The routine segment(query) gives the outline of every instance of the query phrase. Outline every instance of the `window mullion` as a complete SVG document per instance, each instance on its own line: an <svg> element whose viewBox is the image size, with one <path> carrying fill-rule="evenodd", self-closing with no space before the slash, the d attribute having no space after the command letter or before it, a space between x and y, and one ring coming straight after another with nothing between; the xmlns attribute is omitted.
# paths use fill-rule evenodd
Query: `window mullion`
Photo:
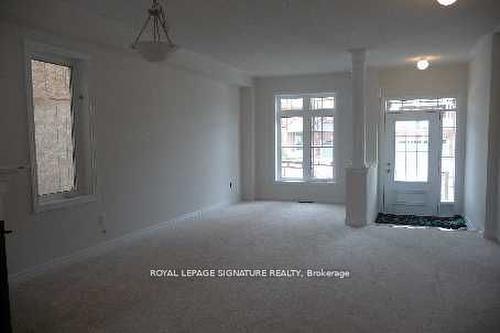
<svg viewBox="0 0 500 333"><path fill-rule="evenodd" d="M295 110L291 111L280 111L278 112L279 116L283 118L283 117L288 118L302 116L304 111L302 110Z"/></svg>
<svg viewBox="0 0 500 333"><path fill-rule="evenodd" d="M277 143L276 148L276 156L277 160L276 169L275 171L277 176L277 180L281 180L282 178L282 153L281 132L281 122L282 120L281 115L281 111L277 114L276 125L276 139Z"/></svg>
<svg viewBox="0 0 500 333"><path fill-rule="evenodd" d="M303 154L303 170L304 180L308 181L312 179L311 164L311 140L312 132L311 134L312 124L312 119L310 115L310 104L309 97L304 97L304 106L303 127L304 143Z"/></svg>

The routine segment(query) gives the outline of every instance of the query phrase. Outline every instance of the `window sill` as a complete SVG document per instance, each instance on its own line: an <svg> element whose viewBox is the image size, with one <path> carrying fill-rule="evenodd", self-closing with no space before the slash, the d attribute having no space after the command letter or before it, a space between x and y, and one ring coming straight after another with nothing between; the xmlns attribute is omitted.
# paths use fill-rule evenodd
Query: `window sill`
<svg viewBox="0 0 500 333"><path fill-rule="evenodd" d="M96 197L93 193L92 195L79 195L74 197L64 198L55 198L37 199L34 209L35 213L40 213L58 209L62 209L78 205L81 205L94 202L98 199Z"/></svg>
<svg viewBox="0 0 500 333"><path fill-rule="evenodd" d="M323 181L313 180L308 181L304 180L275 180L274 183L277 184L297 184L324 185L328 185L337 184L337 181L333 180L327 180Z"/></svg>

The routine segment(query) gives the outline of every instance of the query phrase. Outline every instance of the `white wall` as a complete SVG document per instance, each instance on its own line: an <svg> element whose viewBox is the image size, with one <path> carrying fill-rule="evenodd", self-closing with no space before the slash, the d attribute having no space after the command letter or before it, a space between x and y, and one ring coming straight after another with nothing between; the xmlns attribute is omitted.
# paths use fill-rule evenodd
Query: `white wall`
<svg viewBox="0 0 500 333"><path fill-rule="evenodd" d="M500 137L500 33L485 35L474 48L473 57L470 68L469 105L467 136L466 179L466 215L484 229L485 238L500 241L500 149L498 144Z"/></svg>
<svg viewBox="0 0 500 333"><path fill-rule="evenodd" d="M500 33L491 35L491 66L489 112L488 158L486 206L485 237L489 239L500 240L500 207L498 203L500 197L499 193L498 185L500 181L500 149L499 147L500 137L500 43Z"/></svg>
<svg viewBox="0 0 500 333"><path fill-rule="evenodd" d="M473 58L470 64L469 71L469 89L467 115L466 149L465 178L465 192L464 213L472 223L481 229L485 228L486 210L487 178L488 148L489 109L491 77L491 37L487 36L479 42L474 51Z"/></svg>
<svg viewBox="0 0 500 333"><path fill-rule="evenodd" d="M457 154L457 188L461 191L457 194L456 203L456 213L460 215L463 211L463 187L465 134L467 102L468 68L467 64L448 64L450 65L431 66L427 71L419 71L413 65L389 68L379 70L379 84L385 98L396 97L419 97L456 96L458 105L457 133L460 139L457 143L459 148ZM383 127L381 129L379 138L380 144L380 151L379 158L380 162L379 175L379 184L382 185L385 178L384 172L387 160L384 144L385 135ZM379 187L379 193L382 193L382 186ZM379 198L383 197L379 194Z"/></svg>
<svg viewBox="0 0 500 333"><path fill-rule="evenodd" d="M241 194L242 200L249 201L253 201L255 198L255 104L254 87L240 87L240 119L241 141L240 161L241 165Z"/></svg>
<svg viewBox="0 0 500 333"><path fill-rule="evenodd" d="M97 102L96 119L98 202L33 215L30 209L30 185L27 173L18 174L13 181L7 214L7 225L15 232L8 237L7 245L9 272L15 273L64 255L198 209L236 201L239 197L239 87L166 65L152 64L113 48L100 47L90 43L66 39L54 34L27 31L16 24L0 21L0 97L2 104L0 115L0 166L26 164L28 160L28 130L24 81L23 38L28 35L66 45L90 56L90 91ZM103 215L107 233L103 234L97 220ZM228 186L231 180L237 186L231 191ZM60 22L53 22L56 28Z"/></svg>
<svg viewBox="0 0 500 333"><path fill-rule="evenodd" d="M345 162L351 158L351 130L352 126L351 97L351 82L349 73L340 73L338 74L310 75L264 78L255 79L255 194L257 200L313 200L317 202L342 203L345 197ZM338 116L336 124L337 135L336 150L337 182L334 184L281 183L276 182L274 173L275 167L275 121L274 96L278 94L319 93L317 92L336 92L338 100Z"/></svg>
<svg viewBox="0 0 500 333"><path fill-rule="evenodd" d="M493 220L496 221L496 240L500 242L500 146L498 143L500 140L500 132L499 134L500 126L500 32L493 35L493 53L492 57L493 61L491 97L491 110L496 116L495 121L494 133L497 135L492 139L495 140L491 146L496 156L496 165L497 169L496 174L497 179L496 180L497 186L496 191L496 202L492 202L497 212L493 217Z"/></svg>
<svg viewBox="0 0 500 333"><path fill-rule="evenodd" d="M392 97L401 96L422 96L457 95L463 99L467 94L467 63L458 63L460 64L436 65L431 65L428 70L420 71L412 64L407 66L402 66L390 68L384 68L379 70L379 82L384 91L384 95Z"/></svg>

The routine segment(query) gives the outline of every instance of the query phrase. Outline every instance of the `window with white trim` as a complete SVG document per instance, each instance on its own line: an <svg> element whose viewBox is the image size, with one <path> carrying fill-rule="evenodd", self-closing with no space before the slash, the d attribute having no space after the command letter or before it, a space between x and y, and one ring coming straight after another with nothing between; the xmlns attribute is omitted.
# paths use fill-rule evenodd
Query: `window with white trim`
<svg viewBox="0 0 500 333"><path fill-rule="evenodd" d="M73 132L73 123L72 102L73 98L71 81L73 68L68 64L58 64L40 60L31 59L32 86L33 96L33 106L38 192L39 196L48 196L53 194L73 192L76 188L75 179L75 170Z"/></svg>
<svg viewBox="0 0 500 333"><path fill-rule="evenodd" d="M35 211L58 207L67 204L89 199L94 193L94 167L92 143L91 109L86 92L85 79L85 60L38 45L27 47L27 55L26 64L28 83L28 109L30 122L31 156L33 203Z"/></svg>
<svg viewBox="0 0 500 333"><path fill-rule="evenodd" d="M276 115L276 181L328 182L335 181L335 128L336 98L334 93L323 93L321 94L281 95L275 97Z"/></svg>

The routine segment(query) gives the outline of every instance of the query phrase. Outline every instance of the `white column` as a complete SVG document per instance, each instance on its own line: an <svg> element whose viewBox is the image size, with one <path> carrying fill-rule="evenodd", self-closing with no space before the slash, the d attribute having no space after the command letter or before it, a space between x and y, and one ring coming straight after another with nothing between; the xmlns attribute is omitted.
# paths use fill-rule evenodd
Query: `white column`
<svg viewBox="0 0 500 333"><path fill-rule="evenodd" d="M352 101L353 123L352 135L353 143L352 167L356 169L365 168L366 166L366 160L365 123L365 112L366 104L365 100L366 96L366 49L356 49L350 50L352 61Z"/></svg>
<svg viewBox="0 0 500 333"><path fill-rule="evenodd" d="M366 145L365 130L365 113L366 103L365 99L366 81L366 49L356 49L350 50L352 61L352 74L351 78L352 82L352 140L353 144L352 149L352 164L346 168L346 225L353 227L359 227L366 226L368 222L367 196L368 192L368 169L366 165L365 149Z"/></svg>

